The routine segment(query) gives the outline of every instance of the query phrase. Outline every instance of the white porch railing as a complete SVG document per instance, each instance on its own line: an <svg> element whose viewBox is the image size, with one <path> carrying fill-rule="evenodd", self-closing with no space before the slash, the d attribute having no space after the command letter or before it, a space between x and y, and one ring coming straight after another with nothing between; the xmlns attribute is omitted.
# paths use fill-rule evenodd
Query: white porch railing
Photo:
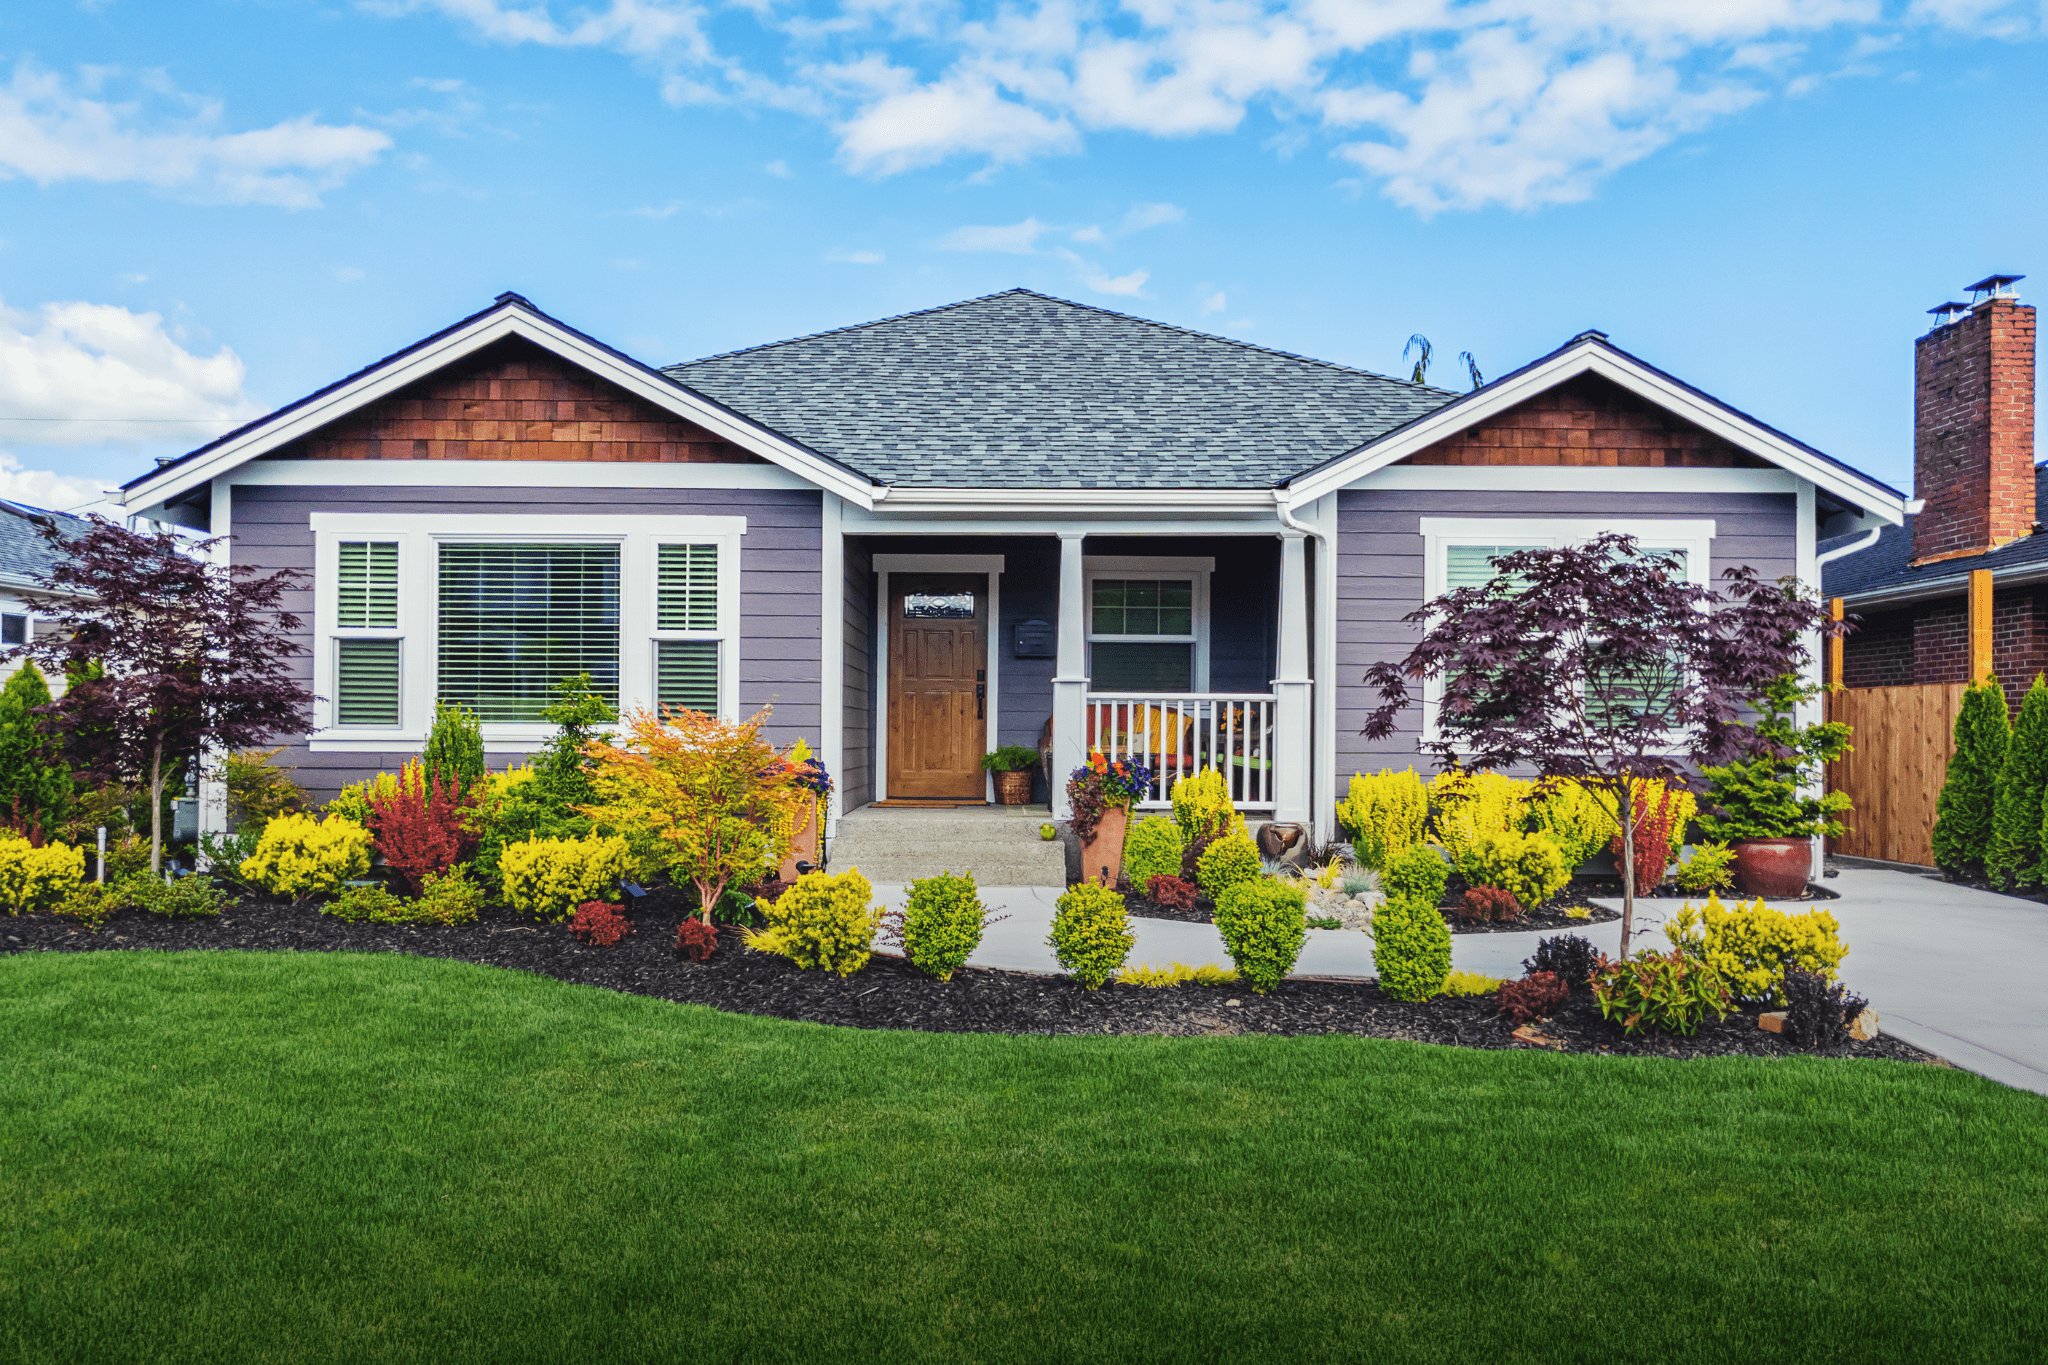
<svg viewBox="0 0 2048 1365"><path fill-rule="evenodd" d="M1277 752L1275 742L1276 696L1268 694L1093 692L1086 694L1084 753L1098 749L1111 758L1135 758L1153 773L1149 789L1136 803L1139 810L1170 807L1169 788L1178 778L1213 768L1224 772L1233 802L1239 809L1272 810L1275 806ZM1305 751L1285 761L1307 763L1310 756Z"/></svg>

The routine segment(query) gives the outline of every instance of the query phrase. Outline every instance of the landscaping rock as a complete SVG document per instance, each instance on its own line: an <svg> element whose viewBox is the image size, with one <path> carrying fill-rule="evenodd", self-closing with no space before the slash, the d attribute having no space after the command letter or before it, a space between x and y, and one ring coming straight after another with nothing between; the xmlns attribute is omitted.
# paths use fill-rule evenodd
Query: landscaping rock
<svg viewBox="0 0 2048 1365"><path fill-rule="evenodd" d="M1758 1020L1759 1027L1765 1031L1778 1034L1784 1034L1786 1025L1787 1011L1772 1011L1760 1014Z"/></svg>

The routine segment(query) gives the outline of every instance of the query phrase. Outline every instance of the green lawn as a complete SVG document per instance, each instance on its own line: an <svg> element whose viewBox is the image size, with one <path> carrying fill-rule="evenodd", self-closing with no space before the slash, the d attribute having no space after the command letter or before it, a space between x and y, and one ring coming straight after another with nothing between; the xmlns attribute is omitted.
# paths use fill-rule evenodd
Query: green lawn
<svg viewBox="0 0 2048 1365"><path fill-rule="evenodd" d="M0 962L0 1354L11 1360L1189 1360L1981 1361L2038 1359L2048 1326L2048 1101L1949 1070L1871 1062L1652 1062L1477 1052L1348 1039L1045 1038L862 1032L739 1017L465 965L387 955L22 954Z"/></svg>

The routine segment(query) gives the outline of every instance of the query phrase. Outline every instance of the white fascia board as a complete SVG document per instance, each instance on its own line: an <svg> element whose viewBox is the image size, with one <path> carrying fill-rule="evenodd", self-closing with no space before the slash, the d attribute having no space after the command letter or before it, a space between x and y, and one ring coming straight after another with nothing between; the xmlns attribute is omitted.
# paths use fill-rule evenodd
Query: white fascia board
<svg viewBox="0 0 2048 1365"><path fill-rule="evenodd" d="M661 489L816 489L815 483L777 464L752 464L462 460L273 460L252 462L223 477L234 486L322 486Z"/></svg>
<svg viewBox="0 0 2048 1365"><path fill-rule="evenodd" d="M1520 466L1398 465L1383 467L1348 484L1346 490L1387 491L1608 492L1639 493L1763 493L1795 495L1803 480L1784 469L1581 466Z"/></svg>
<svg viewBox="0 0 2048 1365"><path fill-rule="evenodd" d="M1466 401L1427 416L1327 468L1295 482L1287 491L1290 510L1307 504L1580 375L1593 373L1752 453L1895 525L1904 524L1904 499L1825 461L1755 422L1749 421L1593 341L1584 341ZM1489 466L1490 475L1503 471Z"/></svg>
<svg viewBox="0 0 2048 1365"><path fill-rule="evenodd" d="M1169 517L1192 513L1210 515L1240 513L1271 518L1273 501L1270 489L1212 489L1190 490L1156 489L1019 488L891 488L880 492L873 504L876 513L892 515L979 513L992 516L1041 514L1051 508L1077 515L1128 515L1139 510Z"/></svg>
<svg viewBox="0 0 2048 1365"><path fill-rule="evenodd" d="M1207 535L1276 537L1282 530L1271 516L1272 502L1267 500L1265 519L1171 518L1153 520L1124 516L1092 520L1045 517L937 516L894 519L866 514L856 516L850 507L842 525L847 534L1035 536L1061 536L1174 537Z"/></svg>
<svg viewBox="0 0 2048 1365"><path fill-rule="evenodd" d="M871 505L877 489L806 451L633 366L622 364L611 354L516 305L508 305L392 361L315 400L277 415L194 461L173 467L120 494L122 506L171 500L194 487L333 422L497 341L512 337L524 338L599 376L650 403L700 425L718 437L802 475L811 482L863 506Z"/></svg>

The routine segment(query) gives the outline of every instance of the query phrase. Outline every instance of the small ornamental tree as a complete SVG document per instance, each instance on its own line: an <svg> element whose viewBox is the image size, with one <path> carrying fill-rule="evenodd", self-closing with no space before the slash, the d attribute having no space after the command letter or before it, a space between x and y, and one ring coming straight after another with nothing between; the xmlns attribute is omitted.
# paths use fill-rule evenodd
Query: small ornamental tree
<svg viewBox="0 0 2048 1365"><path fill-rule="evenodd" d="M675 707L663 719L639 708L626 712L621 744L588 743L596 801L583 809L598 826L623 833L637 852L651 852L675 878L696 888L702 919L708 924L729 882L754 876L789 852L795 820L809 793L798 783L799 770L760 735L767 709L740 723Z"/></svg>
<svg viewBox="0 0 2048 1365"><path fill-rule="evenodd" d="M1994 677L1967 687L1954 728L1954 745L1937 805L1937 818L1930 837L1935 864L1952 879L1980 875L1991 852L1997 781L2005 762L2010 740L2009 712L2003 689Z"/></svg>
<svg viewBox="0 0 2048 1365"><path fill-rule="evenodd" d="M1993 885L2004 889L2033 887L2043 880L2042 856L2044 792L2048 792L2048 678L2038 673L2024 699L1996 785L1991 846L1985 867Z"/></svg>
<svg viewBox="0 0 2048 1365"><path fill-rule="evenodd" d="M1621 829L1623 912L1620 947L1627 952L1635 898L1633 781L1652 778L1694 787L1693 769L1740 755L1751 731L1736 723L1743 705L1804 662L1810 633L1842 629L1793 584L1764 581L1748 566L1727 569L1720 588L1688 582L1682 558L1640 547L1628 536L1608 532L1583 545L1515 551L1492 559L1496 575L1484 584L1453 589L1404 619L1423 628L1423 638L1403 659L1376 664L1365 676L1382 698L1363 730L1370 739L1387 739L1419 699L1412 690L1419 682L1439 683L1435 731L1421 746L1447 766L1491 771L1521 765L1580 782L1601 801Z"/></svg>
<svg viewBox="0 0 2048 1365"><path fill-rule="evenodd" d="M70 687L49 710L72 735L91 735L92 744L74 746L74 759L93 780L142 782L148 792L151 815L151 870L162 871L164 783L183 761L214 751L253 748L271 736L310 730L312 694L296 675L302 619L281 605L305 576L294 569L262 574L249 567L218 564L210 554L222 539L186 543L167 531L141 535L94 515L89 529L68 539L50 525L42 533L63 555L44 576L43 586L58 593L37 604L53 629L29 646L29 653L46 668L66 670Z"/></svg>
<svg viewBox="0 0 2048 1365"><path fill-rule="evenodd" d="M53 835L72 805L73 782L54 723L47 713L52 698L46 683L33 662L24 662L0 688L0 823L26 835Z"/></svg>

